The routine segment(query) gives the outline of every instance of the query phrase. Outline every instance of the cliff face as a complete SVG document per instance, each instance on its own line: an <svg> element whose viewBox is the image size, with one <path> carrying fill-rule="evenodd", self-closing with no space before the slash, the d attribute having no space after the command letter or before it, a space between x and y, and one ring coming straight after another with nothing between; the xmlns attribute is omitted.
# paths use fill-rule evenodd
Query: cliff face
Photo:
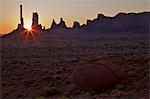
<svg viewBox="0 0 150 99"><path fill-rule="evenodd" d="M107 33L112 32L110 33L115 32L113 33L118 32L128 32L149 33L150 19L150 12L145 12L141 13L127 13L129 14L124 13L120 13L113 17L104 16L103 14L98 14L97 18L93 20L87 20L87 21L86 25L81 25L81 27L79 22L74 22L74 24L72 30L75 31L80 30L78 31L82 30L83 32L92 33ZM57 24L54 22L52 23L51 30L54 29L58 29L62 28L67 29L67 27L64 21L63 20L62 18L59 24Z"/></svg>
<svg viewBox="0 0 150 99"><path fill-rule="evenodd" d="M91 21L89 20L88 19L87 24L88 25L84 26L84 28L87 32L91 31L96 32L138 32L136 31L141 32L149 32L150 18L150 14L149 12L146 12L142 13L137 13L139 14L131 13L128 14L122 13L117 14L115 17L108 17L101 14L98 14L98 17L95 19Z"/></svg>

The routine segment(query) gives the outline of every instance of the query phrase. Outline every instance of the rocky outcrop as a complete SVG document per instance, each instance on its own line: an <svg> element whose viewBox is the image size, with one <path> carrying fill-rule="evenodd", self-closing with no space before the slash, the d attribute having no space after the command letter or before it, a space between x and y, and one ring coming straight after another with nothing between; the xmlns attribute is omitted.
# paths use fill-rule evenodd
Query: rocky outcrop
<svg viewBox="0 0 150 99"><path fill-rule="evenodd" d="M52 30L53 29L63 29L67 28L65 21L64 21L62 17L60 20L60 23L58 24L57 25L54 19L53 21L50 29Z"/></svg>
<svg viewBox="0 0 150 99"><path fill-rule="evenodd" d="M113 17L109 17L102 14L98 14L96 19L91 20L87 20L86 24L80 25L80 23L76 21L74 23L72 28L68 28L65 22L62 17L60 20L60 22L61 23L57 24L54 19L53 21L50 29L47 30L58 30L60 32L64 32L64 29L66 33L66 31L73 32L77 32L92 33L132 33L149 33L150 19L150 12L144 12L140 13L120 13Z"/></svg>
<svg viewBox="0 0 150 99"><path fill-rule="evenodd" d="M57 27L57 25L54 19L53 18L52 26L51 24L51 29L53 29Z"/></svg>
<svg viewBox="0 0 150 99"><path fill-rule="evenodd" d="M80 23L76 21L75 21L73 25L73 29L81 28L80 27Z"/></svg>
<svg viewBox="0 0 150 99"><path fill-rule="evenodd" d="M127 13L129 14L124 13L120 13L113 17L109 17L105 16L102 14L98 14L97 18L91 21L89 20L87 20L87 25L86 23L85 29L88 33L88 31L92 32L90 31L103 32L149 32L149 28L150 22L149 24L150 18L150 13L148 12L144 12L142 13Z"/></svg>
<svg viewBox="0 0 150 99"><path fill-rule="evenodd" d="M35 30L42 30L42 26L43 25L39 24L39 17L37 12L35 12L34 14L33 12L32 23L32 29Z"/></svg>
<svg viewBox="0 0 150 99"><path fill-rule="evenodd" d="M67 28L65 21L64 21L62 17L60 20L60 23L58 25L59 28Z"/></svg>
<svg viewBox="0 0 150 99"><path fill-rule="evenodd" d="M72 32L77 32L82 31L86 33L117 33L115 32L120 33L121 32L128 33L132 32L135 33L149 33L150 19L150 12L145 12L141 13L120 13L113 17L109 17L102 14L98 14L96 19L90 20L88 19L85 25L80 25L80 23L76 21L74 22L72 30L76 30ZM59 24L55 24L57 23L53 20L51 28L51 30L54 29L70 29L66 27L65 20L64 22L62 17Z"/></svg>

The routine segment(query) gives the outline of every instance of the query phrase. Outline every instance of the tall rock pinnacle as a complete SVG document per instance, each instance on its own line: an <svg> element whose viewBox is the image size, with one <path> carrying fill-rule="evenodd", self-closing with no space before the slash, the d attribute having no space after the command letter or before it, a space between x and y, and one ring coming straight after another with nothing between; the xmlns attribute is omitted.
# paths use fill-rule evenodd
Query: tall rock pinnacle
<svg viewBox="0 0 150 99"><path fill-rule="evenodd" d="M25 29L24 26L24 21L23 16L22 5L20 5L20 23L18 25L17 29L20 30L24 30Z"/></svg>
<svg viewBox="0 0 150 99"><path fill-rule="evenodd" d="M23 28L24 24L24 23L22 11L22 5L20 5L20 22Z"/></svg>
<svg viewBox="0 0 150 99"><path fill-rule="evenodd" d="M39 24L39 17L37 12L33 12L32 23L32 29L37 30L42 30L42 26L43 25Z"/></svg>

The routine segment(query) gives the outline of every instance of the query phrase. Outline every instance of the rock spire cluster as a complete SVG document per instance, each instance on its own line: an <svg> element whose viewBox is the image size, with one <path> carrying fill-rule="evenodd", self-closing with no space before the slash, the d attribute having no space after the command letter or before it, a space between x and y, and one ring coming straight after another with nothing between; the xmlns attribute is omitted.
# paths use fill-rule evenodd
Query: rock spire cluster
<svg viewBox="0 0 150 99"><path fill-rule="evenodd" d="M68 30L66 29L77 30L92 33L98 33L121 32L149 32L149 24L150 12L134 13L120 13L113 17L104 16L103 14L98 14L96 19L91 20L87 20L86 24L80 25L80 23L76 21L73 23L73 27L71 28L67 27L65 21L61 18L59 23L57 24L53 18L53 21L50 28L47 29L46 30L44 26L42 30L42 24L39 24L39 17L37 12L35 12L33 13L32 24L32 29L40 31L41 30L45 31L49 31L55 29L60 29L60 32L63 29ZM24 26L24 22L22 9L22 5L20 5L20 24L19 22L17 30L25 30Z"/></svg>
<svg viewBox="0 0 150 99"><path fill-rule="evenodd" d="M32 26L31 26L33 30L39 30L37 31L42 30L42 26L43 25L39 24L39 17L37 12L33 12L32 22ZM20 5L20 24L19 22L17 30L22 31L26 30L25 29L24 27L24 23L23 12L22 5Z"/></svg>
<svg viewBox="0 0 150 99"><path fill-rule="evenodd" d="M64 22L63 18L61 18L59 24L56 23L54 19L53 20L51 27L51 29L56 29L63 28L67 28L65 21Z"/></svg>

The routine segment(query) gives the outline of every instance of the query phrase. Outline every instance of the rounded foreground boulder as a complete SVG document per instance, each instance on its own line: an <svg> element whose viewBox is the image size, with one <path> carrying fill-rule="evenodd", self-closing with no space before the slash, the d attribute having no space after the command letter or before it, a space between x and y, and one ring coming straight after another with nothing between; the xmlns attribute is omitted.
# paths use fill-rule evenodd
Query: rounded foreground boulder
<svg viewBox="0 0 150 99"><path fill-rule="evenodd" d="M89 91L90 90L99 90L107 88L112 86L112 85L117 83L118 82L122 81L125 77L123 73L120 69L120 68L113 64L113 63L105 61L101 61L97 64L91 64L81 65L76 67L73 72L73 81L76 85L79 88L83 90Z"/></svg>

